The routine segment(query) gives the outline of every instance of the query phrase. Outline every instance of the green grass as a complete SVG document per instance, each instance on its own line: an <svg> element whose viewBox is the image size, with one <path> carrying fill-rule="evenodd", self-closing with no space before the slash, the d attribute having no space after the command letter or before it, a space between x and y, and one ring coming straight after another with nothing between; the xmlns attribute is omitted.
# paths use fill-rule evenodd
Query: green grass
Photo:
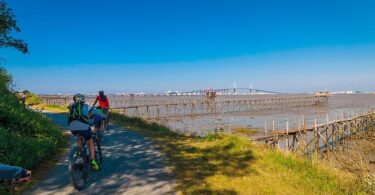
<svg viewBox="0 0 375 195"><path fill-rule="evenodd" d="M258 134L258 131L254 129L248 128L237 128L233 130L233 133L239 134L247 136L251 136L256 134L257 132Z"/></svg>
<svg viewBox="0 0 375 195"><path fill-rule="evenodd" d="M179 135L171 131L167 127L153 123L149 123L139 118L131 118L112 112L110 116L112 121L123 126L138 132L144 136L153 140L165 155L172 172L178 183L177 190L183 194L337 194L358 193L362 190L356 186L356 180L351 174L328 167L313 160L309 160L292 153L287 153L251 143L248 139L230 134L210 134L203 138L189 136Z"/></svg>
<svg viewBox="0 0 375 195"><path fill-rule="evenodd" d="M57 150L41 163L34 169L32 171L32 180L29 182L18 186L19 188L18 190L21 194L21 192L25 191L35 185L47 174L48 174L51 169L57 165L55 164L59 161L60 157L66 153L69 148L69 143L71 135L70 133L67 133L63 135L63 139L58 144Z"/></svg>

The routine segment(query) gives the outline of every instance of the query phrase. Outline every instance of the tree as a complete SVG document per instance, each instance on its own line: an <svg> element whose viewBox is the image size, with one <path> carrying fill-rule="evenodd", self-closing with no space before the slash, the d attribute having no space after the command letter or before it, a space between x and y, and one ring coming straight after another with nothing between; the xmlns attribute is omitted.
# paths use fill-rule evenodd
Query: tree
<svg viewBox="0 0 375 195"><path fill-rule="evenodd" d="M17 32L21 31L19 27L17 26L15 17L12 12L13 11L9 8L8 8L7 4L4 0L0 0L0 46L1 48L5 48L9 47L14 48L22 52L23 53L27 53L28 49L27 45L23 40L14 38L9 34L13 32L13 31Z"/></svg>

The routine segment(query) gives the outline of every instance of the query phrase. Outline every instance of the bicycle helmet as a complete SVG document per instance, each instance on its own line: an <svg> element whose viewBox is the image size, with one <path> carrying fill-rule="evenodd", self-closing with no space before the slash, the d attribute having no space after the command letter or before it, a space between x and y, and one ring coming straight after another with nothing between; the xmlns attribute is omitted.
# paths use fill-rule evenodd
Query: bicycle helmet
<svg viewBox="0 0 375 195"><path fill-rule="evenodd" d="M73 96L73 101L76 102L80 102L78 103L82 102L85 102L85 96L82 94L78 94L80 93L76 94Z"/></svg>

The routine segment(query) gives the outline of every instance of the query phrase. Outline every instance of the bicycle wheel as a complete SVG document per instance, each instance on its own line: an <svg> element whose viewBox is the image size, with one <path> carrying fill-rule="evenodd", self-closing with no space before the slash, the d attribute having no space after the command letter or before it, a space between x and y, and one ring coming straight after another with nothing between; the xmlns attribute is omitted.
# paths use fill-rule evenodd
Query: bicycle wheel
<svg viewBox="0 0 375 195"><path fill-rule="evenodd" d="M84 188L87 182L88 173L89 169L88 164L89 166L87 157L83 148L77 147L75 147L71 149L69 156L69 166L68 164L70 178L74 188L80 191Z"/></svg>
<svg viewBox="0 0 375 195"><path fill-rule="evenodd" d="M96 136L97 141L96 139L96 141L101 143L102 139L103 139L102 130L102 125L101 127L97 129Z"/></svg>
<svg viewBox="0 0 375 195"><path fill-rule="evenodd" d="M96 137L93 137L93 139L95 146L95 159L97 162L99 166L99 170L101 170L103 166L103 163L102 154L100 142L99 143Z"/></svg>
<svg viewBox="0 0 375 195"><path fill-rule="evenodd" d="M99 143L101 143L103 139L103 134L101 129L99 132L99 141L98 139Z"/></svg>

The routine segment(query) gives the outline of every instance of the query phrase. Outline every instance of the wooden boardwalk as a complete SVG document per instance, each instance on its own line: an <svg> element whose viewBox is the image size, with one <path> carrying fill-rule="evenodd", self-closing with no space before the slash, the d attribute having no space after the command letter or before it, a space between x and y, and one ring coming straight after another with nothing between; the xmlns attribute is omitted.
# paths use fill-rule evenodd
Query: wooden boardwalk
<svg viewBox="0 0 375 195"><path fill-rule="evenodd" d="M111 105L111 109L115 111L131 117L141 117L147 119L155 119L177 117L199 116L200 115L218 114L248 112L267 110L276 110L299 107L303 107L327 105L328 101L328 96L320 96L301 94L289 95L220 95L213 98L209 98L203 95L169 96L109 96ZM42 99L45 104L54 105L68 105L71 101L71 96L42 96ZM91 103L94 101L94 97L88 97L87 102Z"/></svg>
<svg viewBox="0 0 375 195"><path fill-rule="evenodd" d="M341 144L345 144L350 137L359 133L366 131L374 130L375 122L375 109L368 109L368 110L346 119L330 121L327 120L325 124L318 124L316 119L314 126L306 127L304 124L298 128L294 129L288 129L288 124L285 130L277 130L270 132L270 135L253 138L253 141L265 143L273 147L279 147L279 148L291 151L297 151L308 154L314 151L319 152L332 149L333 151L336 145Z"/></svg>
<svg viewBox="0 0 375 195"><path fill-rule="evenodd" d="M278 110L290 108L303 107L327 105L328 101L328 97L308 96L292 96L276 98L263 98L259 95L257 98L251 97L248 98L244 97L225 99L205 100L207 99L171 103L145 104L131 105L113 108L113 110L128 116L135 117L141 117L147 119L155 119L177 117L192 117L202 115L219 114L249 112L268 110Z"/></svg>

